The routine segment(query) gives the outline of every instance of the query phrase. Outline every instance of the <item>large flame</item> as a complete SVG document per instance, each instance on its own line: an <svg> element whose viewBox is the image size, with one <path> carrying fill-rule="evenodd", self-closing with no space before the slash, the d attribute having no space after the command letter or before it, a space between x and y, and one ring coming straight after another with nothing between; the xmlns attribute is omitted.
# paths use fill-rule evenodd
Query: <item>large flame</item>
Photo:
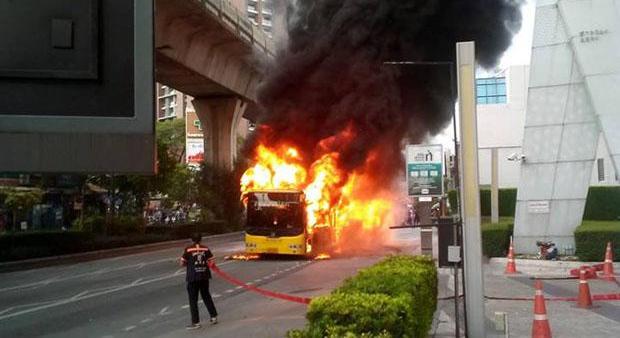
<svg viewBox="0 0 620 338"><path fill-rule="evenodd" d="M372 188L371 179L362 172L345 172L339 165L339 156L337 152L328 152L330 143L346 140L352 137L350 130L346 130L340 135L326 139L318 145L325 153L310 161L304 161L295 147L290 145L282 145L275 147L268 147L261 143L256 149L255 164L245 171L241 179L241 193L259 189L288 189L303 190L306 198L307 226L310 234L315 227L332 226L336 246L345 242L344 234L347 228L351 228L358 232L366 232L370 233L391 223L392 198L387 187L379 192ZM303 163L311 163L308 167Z"/></svg>

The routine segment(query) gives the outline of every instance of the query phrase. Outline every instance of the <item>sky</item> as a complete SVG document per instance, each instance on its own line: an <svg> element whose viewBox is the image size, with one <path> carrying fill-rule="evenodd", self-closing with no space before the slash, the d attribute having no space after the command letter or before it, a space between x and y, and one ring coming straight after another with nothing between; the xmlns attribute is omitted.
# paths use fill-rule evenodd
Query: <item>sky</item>
<svg viewBox="0 0 620 338"><path fill-rule="evenodd" d="M498 66L494 69L487 70L483 69L478 70L477 73L482 76L488 75L492 75L499 70L504 69L512 65L530 65L531 49L533 34L535 11L535 0L527 0L522 9L522 25L521 29L513 38L511 45L501 58ZM443 144L445 149L454 149L453 142L453 126L452 122L444 131L431 139L428 144Z"/></svg>

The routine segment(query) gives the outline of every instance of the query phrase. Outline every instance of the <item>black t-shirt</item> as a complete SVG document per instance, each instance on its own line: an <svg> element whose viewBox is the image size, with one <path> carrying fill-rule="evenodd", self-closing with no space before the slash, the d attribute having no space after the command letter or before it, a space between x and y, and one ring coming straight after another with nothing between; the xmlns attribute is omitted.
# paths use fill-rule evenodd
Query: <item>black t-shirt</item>
<svg viewBox="0 0 620 338"><path fill-rule="evenodd" d="M207 262L214 257L208 247L199 244L195 244L186 248L185 249L181 260L186 263L187 267L186 278L186 282L192 282L211 279L211 273Z"/></svg>

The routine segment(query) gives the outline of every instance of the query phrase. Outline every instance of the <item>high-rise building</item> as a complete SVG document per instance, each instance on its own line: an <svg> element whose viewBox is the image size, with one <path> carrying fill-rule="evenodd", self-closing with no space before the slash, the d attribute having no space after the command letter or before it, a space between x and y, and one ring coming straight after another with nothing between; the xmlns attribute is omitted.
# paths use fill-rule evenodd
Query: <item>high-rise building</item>
<svg viewBox="0 0 620 338"><path fill-rule="evenodd" d="M157 117L159 121L176 118L182 118L185 116L185 112L189 96L186 95L170 87L157 83Z"/></svg>
<svg viewBox="0 0 620 338"><path fill-rule="evenodd" d="M260 27L271 37L273 33L273 5L272 0L247 0L247 8L248 16L252 22Z"/></svg>

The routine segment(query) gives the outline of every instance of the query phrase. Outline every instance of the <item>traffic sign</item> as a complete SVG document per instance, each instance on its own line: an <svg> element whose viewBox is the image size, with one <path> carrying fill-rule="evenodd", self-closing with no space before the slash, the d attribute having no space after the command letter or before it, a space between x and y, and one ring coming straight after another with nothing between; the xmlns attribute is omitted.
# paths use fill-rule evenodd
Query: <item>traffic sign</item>
<svg viewBox="0 0 620 338"><path fill-rule="evenodd" d="M406 149L406 155L407 169L406 167L407 179L408 195L417 197L428 196L443 196L443 149L442 145L408 145Z"/></svg>

